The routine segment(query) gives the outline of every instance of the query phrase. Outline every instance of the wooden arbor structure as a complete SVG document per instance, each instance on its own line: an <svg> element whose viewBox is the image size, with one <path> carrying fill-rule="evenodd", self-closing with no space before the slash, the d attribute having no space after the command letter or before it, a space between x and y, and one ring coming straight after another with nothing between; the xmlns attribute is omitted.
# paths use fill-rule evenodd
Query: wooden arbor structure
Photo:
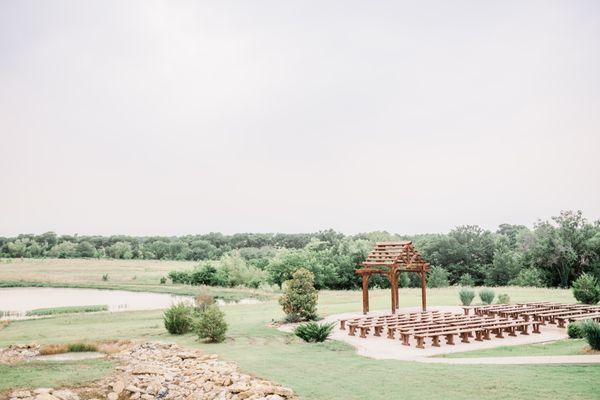
<svg viewBox="0 0 600 400"><path fill-rule="evenodd" d="M429 271L429 265L416 250L411 241L405 241L401 242L381 242L377 243L364 262L360 264L362 268L357 269L355 272L362 276L363 313L366 314L369 310L369 304L368 285L369 277L373 274L378 274L387 276L390 282L391 290L391 303L392 313L395 314L399 304L398 300L399 296L398 278L401 272L415 272L420 274L421 284L422 310L426 312L426 272Z"/></svg>

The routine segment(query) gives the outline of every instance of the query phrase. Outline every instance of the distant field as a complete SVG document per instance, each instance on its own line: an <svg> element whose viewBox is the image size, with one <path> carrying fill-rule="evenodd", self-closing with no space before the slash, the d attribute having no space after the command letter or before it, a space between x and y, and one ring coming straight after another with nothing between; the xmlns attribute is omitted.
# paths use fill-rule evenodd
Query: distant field
<svg viewBox="0 0 600 400"><path fill-rule="evenodd" d="M132 260L92 259L0 259L0 281L7 281L20 280L40 282L71 283L94 283L103 284L102 276L108 273L110 283L122 284L153 285L159 284L161 277L166 277L169 271L190 269L198 263L189 261Z"/></svg>
<svg viewBox="0 0 600 400"><path fill-rule="evenodd" d="M208 293L223 299L237 300L246 297L271 298L273 293L243 288L221 288L201 286L175 285L168 283L161 286L160 281L161 277L166 277L171 270L185 270L193 268L198 262L186 261L135 260L90 259L0 259L0 287L15 286L47 286L129 290L193 295L201 293ZM108 280L103 280L104 274L108 274Z"/></svg>

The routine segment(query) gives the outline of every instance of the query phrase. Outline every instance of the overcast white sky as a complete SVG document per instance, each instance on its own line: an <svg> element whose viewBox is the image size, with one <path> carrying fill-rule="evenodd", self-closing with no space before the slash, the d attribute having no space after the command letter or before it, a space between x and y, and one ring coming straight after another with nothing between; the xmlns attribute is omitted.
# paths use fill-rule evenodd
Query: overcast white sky
<svg viewBox="0 0 600 400"><path fill-rule="evenodd" d="M377 230L405 233L444 232L459 224L476 224L492 229L502 222L532 224L538 218L548 218L564 209L581 209L591 221L600 217L600 1L450 1L375 2L355 1L46 1L0 0L0 235L45 232L92 234L177 234L210 232L303 232L331 228L348 233Z"/></svg>

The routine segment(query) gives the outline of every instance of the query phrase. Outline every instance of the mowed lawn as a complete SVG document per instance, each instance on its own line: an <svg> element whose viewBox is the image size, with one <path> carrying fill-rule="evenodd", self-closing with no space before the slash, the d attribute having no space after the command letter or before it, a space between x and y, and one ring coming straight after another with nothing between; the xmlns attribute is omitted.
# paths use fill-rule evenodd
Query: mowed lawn
<svg viewBox="0 0 600 400"><path fill-rule="evenodd" d="M449 365L436 365L388 360L382 361L358 356L350 346L334 341L318 344L308 344L268 326L274 320L279 320L283 315L276 300L261 304L224 306L230 328L226 342L221 344L200 344L193 335L173 336L166 333L162 323L162 311L65 315L53 318L15 322L0 332L0 346L16 343L50 343L113 339L136 339L173 341L185 346L198 347L207 352L219 354L221 358L237 362L244 371L278 382L292 388L304 399L508 399L556 398L583 399L597 399L600 388L600 365L529 365L525 366L481 365L477 366ZM355 291L325 291L320 293L320 311L321 315L360 310L360 293ZM537 300L574 301L569 291L542 289L502 288L496 292L507 292L514 301ZM458 301L457 288L429 290L430 305L456 305ZM419 304L419 289L402 289L400 296L401 306L414 306ZM388 305L388 290L374 290L371 300L372 309L385 309ZM24 385L24 381L0 373L0 387ZM14 379L7 384L7 379Z"/></svg>

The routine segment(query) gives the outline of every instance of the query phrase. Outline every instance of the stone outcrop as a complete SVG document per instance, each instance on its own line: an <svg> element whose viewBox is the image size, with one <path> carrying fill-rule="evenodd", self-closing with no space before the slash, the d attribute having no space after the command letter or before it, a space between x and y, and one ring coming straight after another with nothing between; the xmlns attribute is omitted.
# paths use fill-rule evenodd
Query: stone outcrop
<svg viewBox="0 0 600 400"><path fill-rule="evenodd" d="M58 390L46 389L15 391L9 396L11 400L23 399L28 400L82 400L91 399L128 400L176 399L191 400L211 400L215 399L230 400L273 400L298 399L292 390L259 378L240 372L235 364L218 360L217 355L205 354L198 350L182 348L174 344L154 343L145 343L132 346L128 349L110 356L117 364L115 373L90 387Z"/></svg>

